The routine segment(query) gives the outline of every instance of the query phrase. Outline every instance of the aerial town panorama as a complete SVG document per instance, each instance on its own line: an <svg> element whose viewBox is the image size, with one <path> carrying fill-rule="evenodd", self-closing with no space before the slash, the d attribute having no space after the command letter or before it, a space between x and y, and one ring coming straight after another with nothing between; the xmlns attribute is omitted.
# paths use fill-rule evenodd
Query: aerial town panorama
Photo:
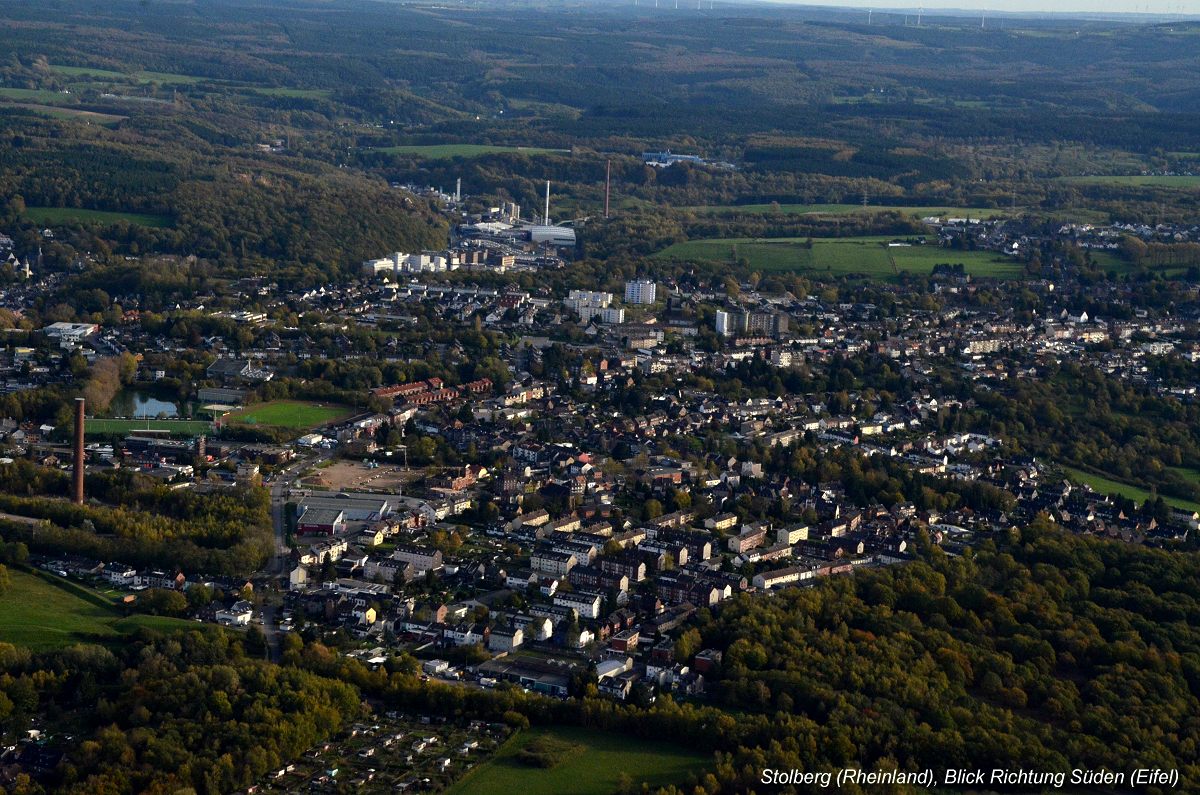
<svg viewBox="0 0 1200 795"><path fill-rule="evenodd" d="M776 793L1200 793L1200 6L1154 3L1053 13L690 0L392 0L0 0L0 794L16 795L325 793L495 795L772 795Z"/></svg>

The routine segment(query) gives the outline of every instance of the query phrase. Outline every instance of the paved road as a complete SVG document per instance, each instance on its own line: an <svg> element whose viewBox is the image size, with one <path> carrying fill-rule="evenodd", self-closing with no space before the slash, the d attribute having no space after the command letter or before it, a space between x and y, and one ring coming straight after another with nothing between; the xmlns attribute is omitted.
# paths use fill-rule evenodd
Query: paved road
<svg viewBox="0 0 1200 795"><path fill-rule="evenodd" d="M288 582L290 551L286 541L287 532L285 510L288 491L301 471L329 459L334 454L330 451L322 451L314 457L301 459L276 472L270 487L272 520L274 531L274 552L266 567L260 573L275 584L281 592L287 590ZM281 641L277 618L279 607L275 599L269 599L264 603L262 628L266 638L271 659L278 661L281 655L280 646Z"/></svg>

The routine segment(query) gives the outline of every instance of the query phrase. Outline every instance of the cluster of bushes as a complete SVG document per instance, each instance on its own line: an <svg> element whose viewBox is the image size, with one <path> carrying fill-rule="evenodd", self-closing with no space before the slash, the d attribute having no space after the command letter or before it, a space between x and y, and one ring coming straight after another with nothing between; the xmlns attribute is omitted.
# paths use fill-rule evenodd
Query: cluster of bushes
<svg viewBox="0 0 1200 795"><path fill-rule="evenodd" d="M516 755L516 759L523 765L547 769L552 768L585 750L584 746L572 743L547 735L542 735L528 742Z"/></svg>

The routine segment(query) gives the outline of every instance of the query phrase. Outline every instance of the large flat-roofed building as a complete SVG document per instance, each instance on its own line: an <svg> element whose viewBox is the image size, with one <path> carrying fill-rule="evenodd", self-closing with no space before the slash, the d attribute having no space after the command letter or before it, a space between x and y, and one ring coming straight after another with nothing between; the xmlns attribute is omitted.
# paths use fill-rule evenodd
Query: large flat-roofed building
<svg viewBox="0 0 1200 795"><path fill-rule="evenodd" d="M200 402L206 404L221 404L235 406L242 405L246 397L246 391L242 389L218 387L203 387L198 390L197 398Z"/></svg>
<svg viewBox="0 0 1200 795"><path fill-rule="evenodd" d="M303 497L298 504L298 512L301 516L307 511L316 509L335 510L343 512L345 521L350 522L384 520L391 512L394 506L389 498L376 495L339 492L313 492Z"/></svg>
<svg viewBox="0 0 1200 795"><path fill-rule="evenodd" d="M363 265L364 274L373 275L391 275L403 273L443 272L456 269L456 265L447 257L442 254L409 254L397 252L387 257L365 261Z"/></svg>
<svg viewBox="0 0 1200 795"><path fill-rule="evenodd" d="M581 322L585 324L598 317L603 324L619 324L624 322L625 317L624 308L610 306L615 298L612 293L575 290L571 290L567 298L563 302L565 307L579 315Z"/></svg>
<svg viewBox="0 0 1200 795"><path fill-rule="evenodd" d="M555 594L554 603L557 606L570 608L575 610L581 618L594 619L599 617L604 600L603 595L584 591L575 591Z"/></svg>
<svg viewBox="0 0 1200 795"><path fill-rule="evenodd" d="M511 656L490 660L479 665L477 670L480 675L514 683L539 693L561 697L568 695L571 678L578 667L565 663L556 663L532 657Z"/></svg>
<svg viewBox="0 0 1200 795"><path fill-rule="evenodd" d="M576 556L570 553L556 551L549 549L542 549L533 552L531 556L531 567L536 571L556 576L565 576L578 562Z"/></svg>
<svg viewBox="0 0 1200 795"><path fill-rule="evenodd" d="M658 168L664 168L669 167L678 163L703 164L704 160L700 157L696 155L686 155L673 153L669 150L659 152L651 151L643 152L642 157L645 164Z"/></svg>
<svg viewBox="0 0 1200 795"><path fill-rule="evenodd" d="M44 328L43 333L52 338L58 339L62 344L75 344L96 333L100 329L96 324L56 322Z"/></svg>
<svg viewBox="0 0 1200 795"><path fill-rule="evenodd" d="M581 304L574 308L580 319L580 322L586 325L596 318L602 323L608 325L618 325L625 322L625 309L618 307L599 307L587 304Z"/></svg>
<svg viewBox="0 0 1200 795"><path fill-rule="evenodd" d="M568 227L540 225L528 227L529 240L534 243L548 243L555 246L575 246L577 241L575 229Z"/></svg>
<svg viewBox="0 0 1200 795"><path fill-rule="evenodd" d="M332 535L339 534L345 530L345 517L343 511L334 509L313 508L304 511L297 519L297 531L301 534L326 533Z"/></svg>
<svg viewBox="0 0 1200 795"><path fill-rule="evenodd" d="M569 291L567 302L580 302L593 304L602 307L607 307L613 302L614 296L612 293L599 291L589 291L573 289Z"/></svg>

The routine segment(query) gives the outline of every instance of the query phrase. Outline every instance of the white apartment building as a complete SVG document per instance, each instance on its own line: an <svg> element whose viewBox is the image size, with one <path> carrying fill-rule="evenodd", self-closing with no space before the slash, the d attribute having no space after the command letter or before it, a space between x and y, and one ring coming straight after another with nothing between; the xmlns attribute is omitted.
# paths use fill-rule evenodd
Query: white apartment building
<svg viewBox="0 0 1200 795"><path fill-rule="evenodd" d="M656 299L656 282L645 280L626 281L625 288L625 303L638 305L653 304Z"/></svg>

